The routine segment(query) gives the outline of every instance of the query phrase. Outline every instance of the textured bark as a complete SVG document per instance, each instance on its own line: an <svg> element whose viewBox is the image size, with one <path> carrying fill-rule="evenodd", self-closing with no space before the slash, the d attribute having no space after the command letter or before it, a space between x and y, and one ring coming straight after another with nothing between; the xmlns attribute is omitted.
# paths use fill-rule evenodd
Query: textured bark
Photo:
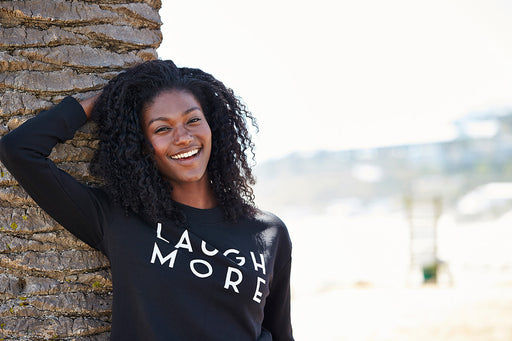
<svg viewBox="0 0 512 341"><path fill-rule="evenodd" d="M118 0L86 1L52 0L28 0L24 1L0 1L0 123L0 136L14 129L41 110L49 108L67 95L84 98L100 88L121 70L146 60L156 59L156 49L161 41L159 10L161 4L159 0L122 1ZM76 340L108 340L111 316L112 284L108 261L103 255L72 236L36 205L0 163L0 340L28 340L51 339ZM95 126L87 124L78 131L73 140L56 146L49 158L81 181L92 183L97 181L89 173L87 167L97 143L95 139Z"/></svg>

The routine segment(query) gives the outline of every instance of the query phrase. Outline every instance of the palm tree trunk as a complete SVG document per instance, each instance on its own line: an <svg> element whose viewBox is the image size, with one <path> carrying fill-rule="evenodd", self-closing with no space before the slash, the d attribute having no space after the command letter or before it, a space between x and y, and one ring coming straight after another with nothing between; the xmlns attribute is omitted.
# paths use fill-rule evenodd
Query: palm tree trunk
<svg viewBox="0 0 512 341"><path fill-rule="evenodd" d="M99 89L121 70L143 61L157 58L156 49L161 41L159 9L161 5L159 0L124 1L120 0L86 1L46 0L29 0L25 1L0 1L0 136L15 128L39 111L55 104L68 94L80 99ZM108 340L111 318L112 284L108 261L104 256L78 240L56 223L38 207L0 163L0 339L32 340L39 339ZM72 141L57 146L50 157L62 168L84 182L93 183L97 181L87 172L87 164L91 157L95 144L94 126L86 124Z"/></svg>

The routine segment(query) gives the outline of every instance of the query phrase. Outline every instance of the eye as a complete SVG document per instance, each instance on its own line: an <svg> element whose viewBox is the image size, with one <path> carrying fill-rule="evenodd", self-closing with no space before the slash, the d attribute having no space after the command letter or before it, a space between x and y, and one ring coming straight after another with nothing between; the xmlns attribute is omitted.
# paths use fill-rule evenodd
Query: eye
<svg viewBox="0 0 512 341"><path fill-rule="evenodd" d="M163 126L156 128L154 132L156 134L157 134L170 130L171 128L166 126Z"/></svg>
<svg viewBox="0 0 512 341"><path fill-rule="evenodd" d="M197 117L195 117L191 119L187 122L190 124L199 123L197 122L201 121L201 119Z"/></svg>

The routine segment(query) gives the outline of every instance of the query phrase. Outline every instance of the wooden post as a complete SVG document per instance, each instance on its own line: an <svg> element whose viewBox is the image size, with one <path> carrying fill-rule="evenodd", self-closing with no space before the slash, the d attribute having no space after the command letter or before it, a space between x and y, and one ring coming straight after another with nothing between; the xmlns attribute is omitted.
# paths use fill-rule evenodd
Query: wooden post
<svg viewBox="0 0 512 341"><path fill-rule="evenodd" d="M161 4L159 0L111 1L28 0L24 1L0 1L0 134L3 135L40 111L56 104L68 94L80 99L99 89L120 71L143 61L157 58L156 49L161 41L159 9ZM111 320L112 285L108 261L103 255L79 241L57 224L32 201L0 163L0 339L25 340L73 337L73 340L108 340ZM95 146L94 127L90 123L81 129L73 140L56 147L50 157L61 167L83 182L96 182L89 174L87 168Z"/></svg>

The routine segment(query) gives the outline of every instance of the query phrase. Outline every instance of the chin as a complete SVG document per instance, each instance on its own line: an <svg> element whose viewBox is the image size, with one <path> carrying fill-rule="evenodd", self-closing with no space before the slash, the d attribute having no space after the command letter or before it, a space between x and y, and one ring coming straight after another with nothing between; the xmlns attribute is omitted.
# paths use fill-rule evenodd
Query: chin
<svg viewBox="0 0 512 341"><path fill-rule="evenodd" d="M191 184L204 182L203 181L208 184L207 177L204 173L200 175L193 175L184 177L176 178L176 177L167 179L173 186L185 184Z"/></svg>

